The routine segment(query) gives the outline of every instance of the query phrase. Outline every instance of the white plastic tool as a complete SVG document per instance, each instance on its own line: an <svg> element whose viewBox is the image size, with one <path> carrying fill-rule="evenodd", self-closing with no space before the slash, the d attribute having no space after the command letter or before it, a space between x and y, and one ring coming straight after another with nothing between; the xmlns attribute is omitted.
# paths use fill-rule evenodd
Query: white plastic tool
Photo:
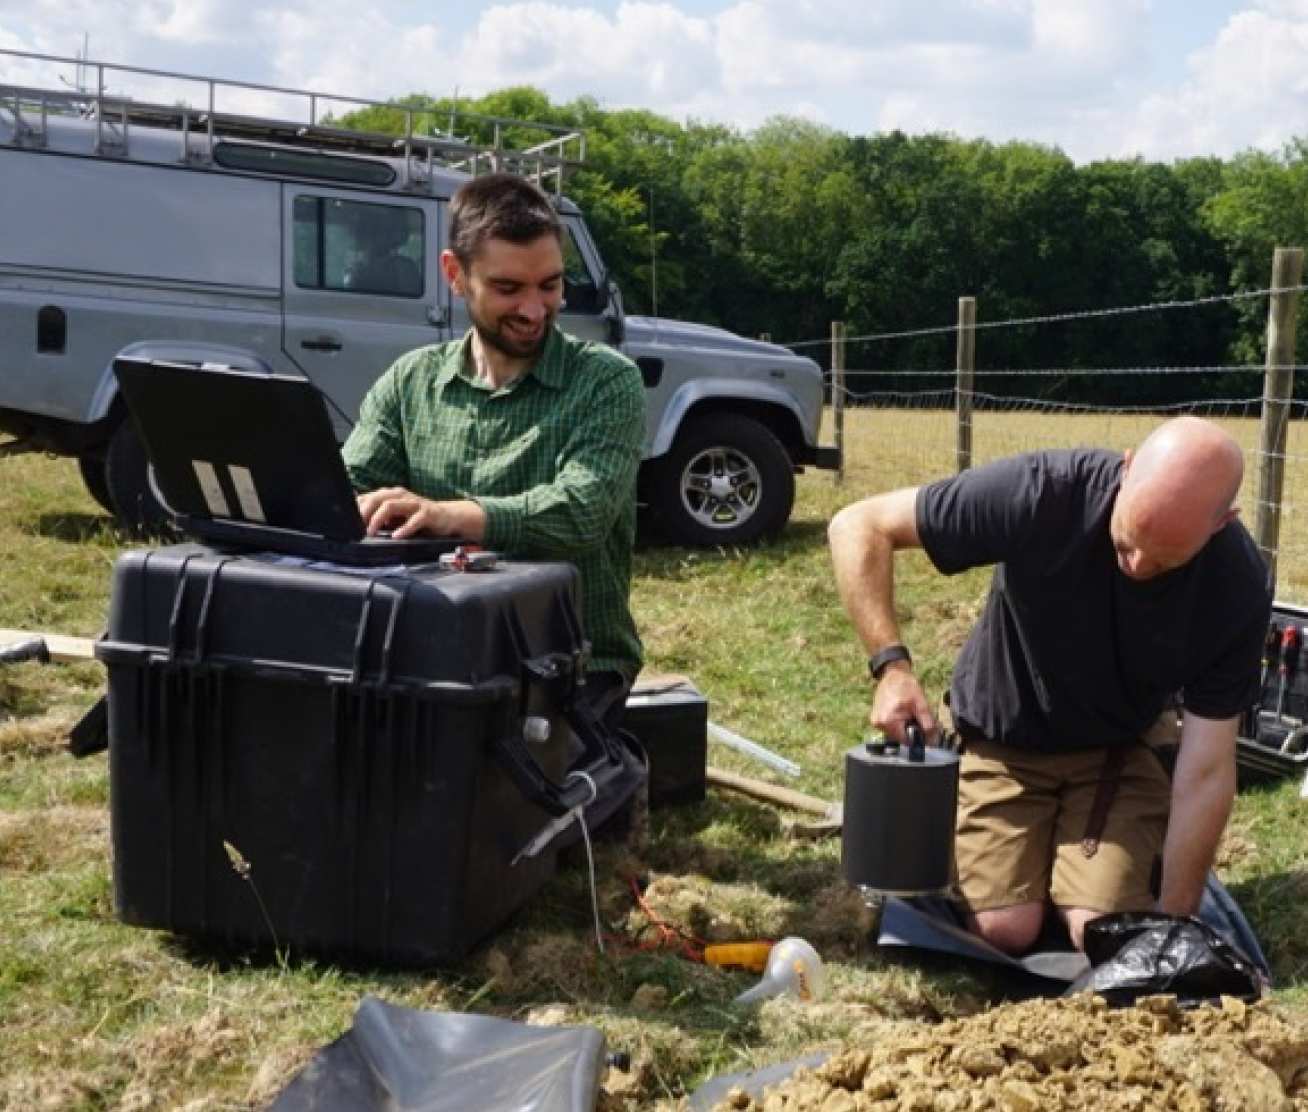
<svg viewBox="0 0 1308 1112"><path fill-rule="evenodd" d="M735 998L734 1004L751 1004L783 994L791 995L806 1003L814 1001L822 995L824 984L824 973L822 960L814 948L804 938L788 937L777 943L771 950L763 977L758 984Z"/></svg>

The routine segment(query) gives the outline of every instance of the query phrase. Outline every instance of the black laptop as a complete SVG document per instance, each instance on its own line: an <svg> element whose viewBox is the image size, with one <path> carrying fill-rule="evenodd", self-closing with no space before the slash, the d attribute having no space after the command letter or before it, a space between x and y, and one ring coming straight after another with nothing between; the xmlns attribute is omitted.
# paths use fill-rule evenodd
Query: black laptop
<svg viewBox="0 0 1308 1112"><path fill-rule="evenodd" d="M311 382L301 378L135 358L118 358L114 364L115 377L150 458L157 495L181 530L207 542L347 564L372 566L431 562L465 542L458 539L367 537L322 394Z"/></svg>

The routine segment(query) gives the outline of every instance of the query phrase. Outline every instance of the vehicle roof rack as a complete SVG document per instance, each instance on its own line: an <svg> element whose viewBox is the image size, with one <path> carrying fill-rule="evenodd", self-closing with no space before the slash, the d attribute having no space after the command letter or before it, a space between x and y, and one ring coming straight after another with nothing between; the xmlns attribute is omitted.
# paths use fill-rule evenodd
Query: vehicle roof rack
<svg viewBox="0 0 1308 1112"><path fill-rule="evenodd" d="M325 152L402 159L405 189L427 189L435 166L474 175L495 171L516 173L561 196L566 174L585 161L586 138L583 130L538 122L421 107L371 99L1 48L0 65L19 62L77 66L78 84L62 88L19 84L0 78L0 125L9 124L12 146L45 147L49 144L51 116L78 117L95 122L93 154L130 158L133 128L178 132L182 162L212 166L215 146L221 140L264 142ZM109 92L110 81L124 76L199 85L201 104L152 102ZM402 135L336 127L329 106L381 107L401 114L404 127ZM287 118L262 117L224 110L219 101L239 91L271 94L298 102L303 116ZM461 121L491 129L490 143L462 139L452 133ZM509 144L509 134L544 134L542 141L524 147ZM441 131L434 121L448 119L448 131Z"/></svg>

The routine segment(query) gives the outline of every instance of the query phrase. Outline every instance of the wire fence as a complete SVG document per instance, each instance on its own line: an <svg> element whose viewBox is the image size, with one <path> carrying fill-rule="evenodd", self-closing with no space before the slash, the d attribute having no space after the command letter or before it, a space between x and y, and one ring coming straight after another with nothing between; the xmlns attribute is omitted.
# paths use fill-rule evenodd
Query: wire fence
<svg viewBox="0 0 1308 1112"><path fill-rule="evenodd" d="M1079 310L992 321L978 321L968 327L975 331L1052 324L1154 312L1183 310L1269 297L1274 294L1300 293L1308 289L1308 285L1299 282L1260 289L1236 291L1184 300L1171 300L1123 306ZM906 330L871 333L845 337L846 344L857 344L958 333L960 325L952 324ZM799 351L830 343L828 338L791 341L781 345Z"/></svg>
<svg viewBox="0 0 1308 1112"><path fill-rule="evenodd" d="M1267 288L1179 301L841 337L835 325L832 339L788 344L802 353L820 343L832 345L832 370L826 374L835 417L843 422L844 480L852 495L927 481L966 466L1034 449L1095 446L1123 450L1137 445L1163 418L1190 413L1219 422L1239 443L1247 460L1238 509L1276 570L1278 599L1308 603L1308 403L1290 398L1294 375L1308 368L1293 359L1293 321L1297 300L1307 288L1296 280L1275 283ZM1212 364L1185 366L1022 367L978 369L963 365L965 344L960 342L958 367L884 368L875 366L875 343L912 337L1025 326L1162 311L1177 312L1224 302L1266 299L1269 307L1269 354L1266 364ZM1164 391L1173 400L1139 404L1128 402L1130 381L1145 377L1184 380ZM1121 395L1121 403L1075 401L1076 385L1088 379L1123 384L1098 393ZM844 353L837 345L861 344L857 367L844 369ZM1222 398L1204 397L1206 376L1221 376ZM1288 347L1283 317L1278 341L1272 317L1289 303Z"/></svg>

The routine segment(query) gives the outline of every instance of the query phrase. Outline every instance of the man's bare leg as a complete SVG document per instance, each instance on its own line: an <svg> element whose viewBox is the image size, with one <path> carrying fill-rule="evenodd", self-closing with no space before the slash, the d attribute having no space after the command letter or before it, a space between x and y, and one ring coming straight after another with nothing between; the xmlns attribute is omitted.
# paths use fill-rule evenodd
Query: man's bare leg
<svg viewBox="0 0 1308 1112"><path fill-rule="evenodd" d="M1015 956L1027 951L1039 936L1046 911L1046 904L1042 901L1033 901L1000 908L976 912L967 916L968 929L1003 952Z"/></svg>
<svg viewBox="0 0 1308 1112"><path fill-rule="evenodd" d="M1056 909L1067 927L1070 938L1077 951L1084 951L1084 932L1086 923L1103 916L1104 912L1085 908L1064 908L1060 907Z"/></svg>

